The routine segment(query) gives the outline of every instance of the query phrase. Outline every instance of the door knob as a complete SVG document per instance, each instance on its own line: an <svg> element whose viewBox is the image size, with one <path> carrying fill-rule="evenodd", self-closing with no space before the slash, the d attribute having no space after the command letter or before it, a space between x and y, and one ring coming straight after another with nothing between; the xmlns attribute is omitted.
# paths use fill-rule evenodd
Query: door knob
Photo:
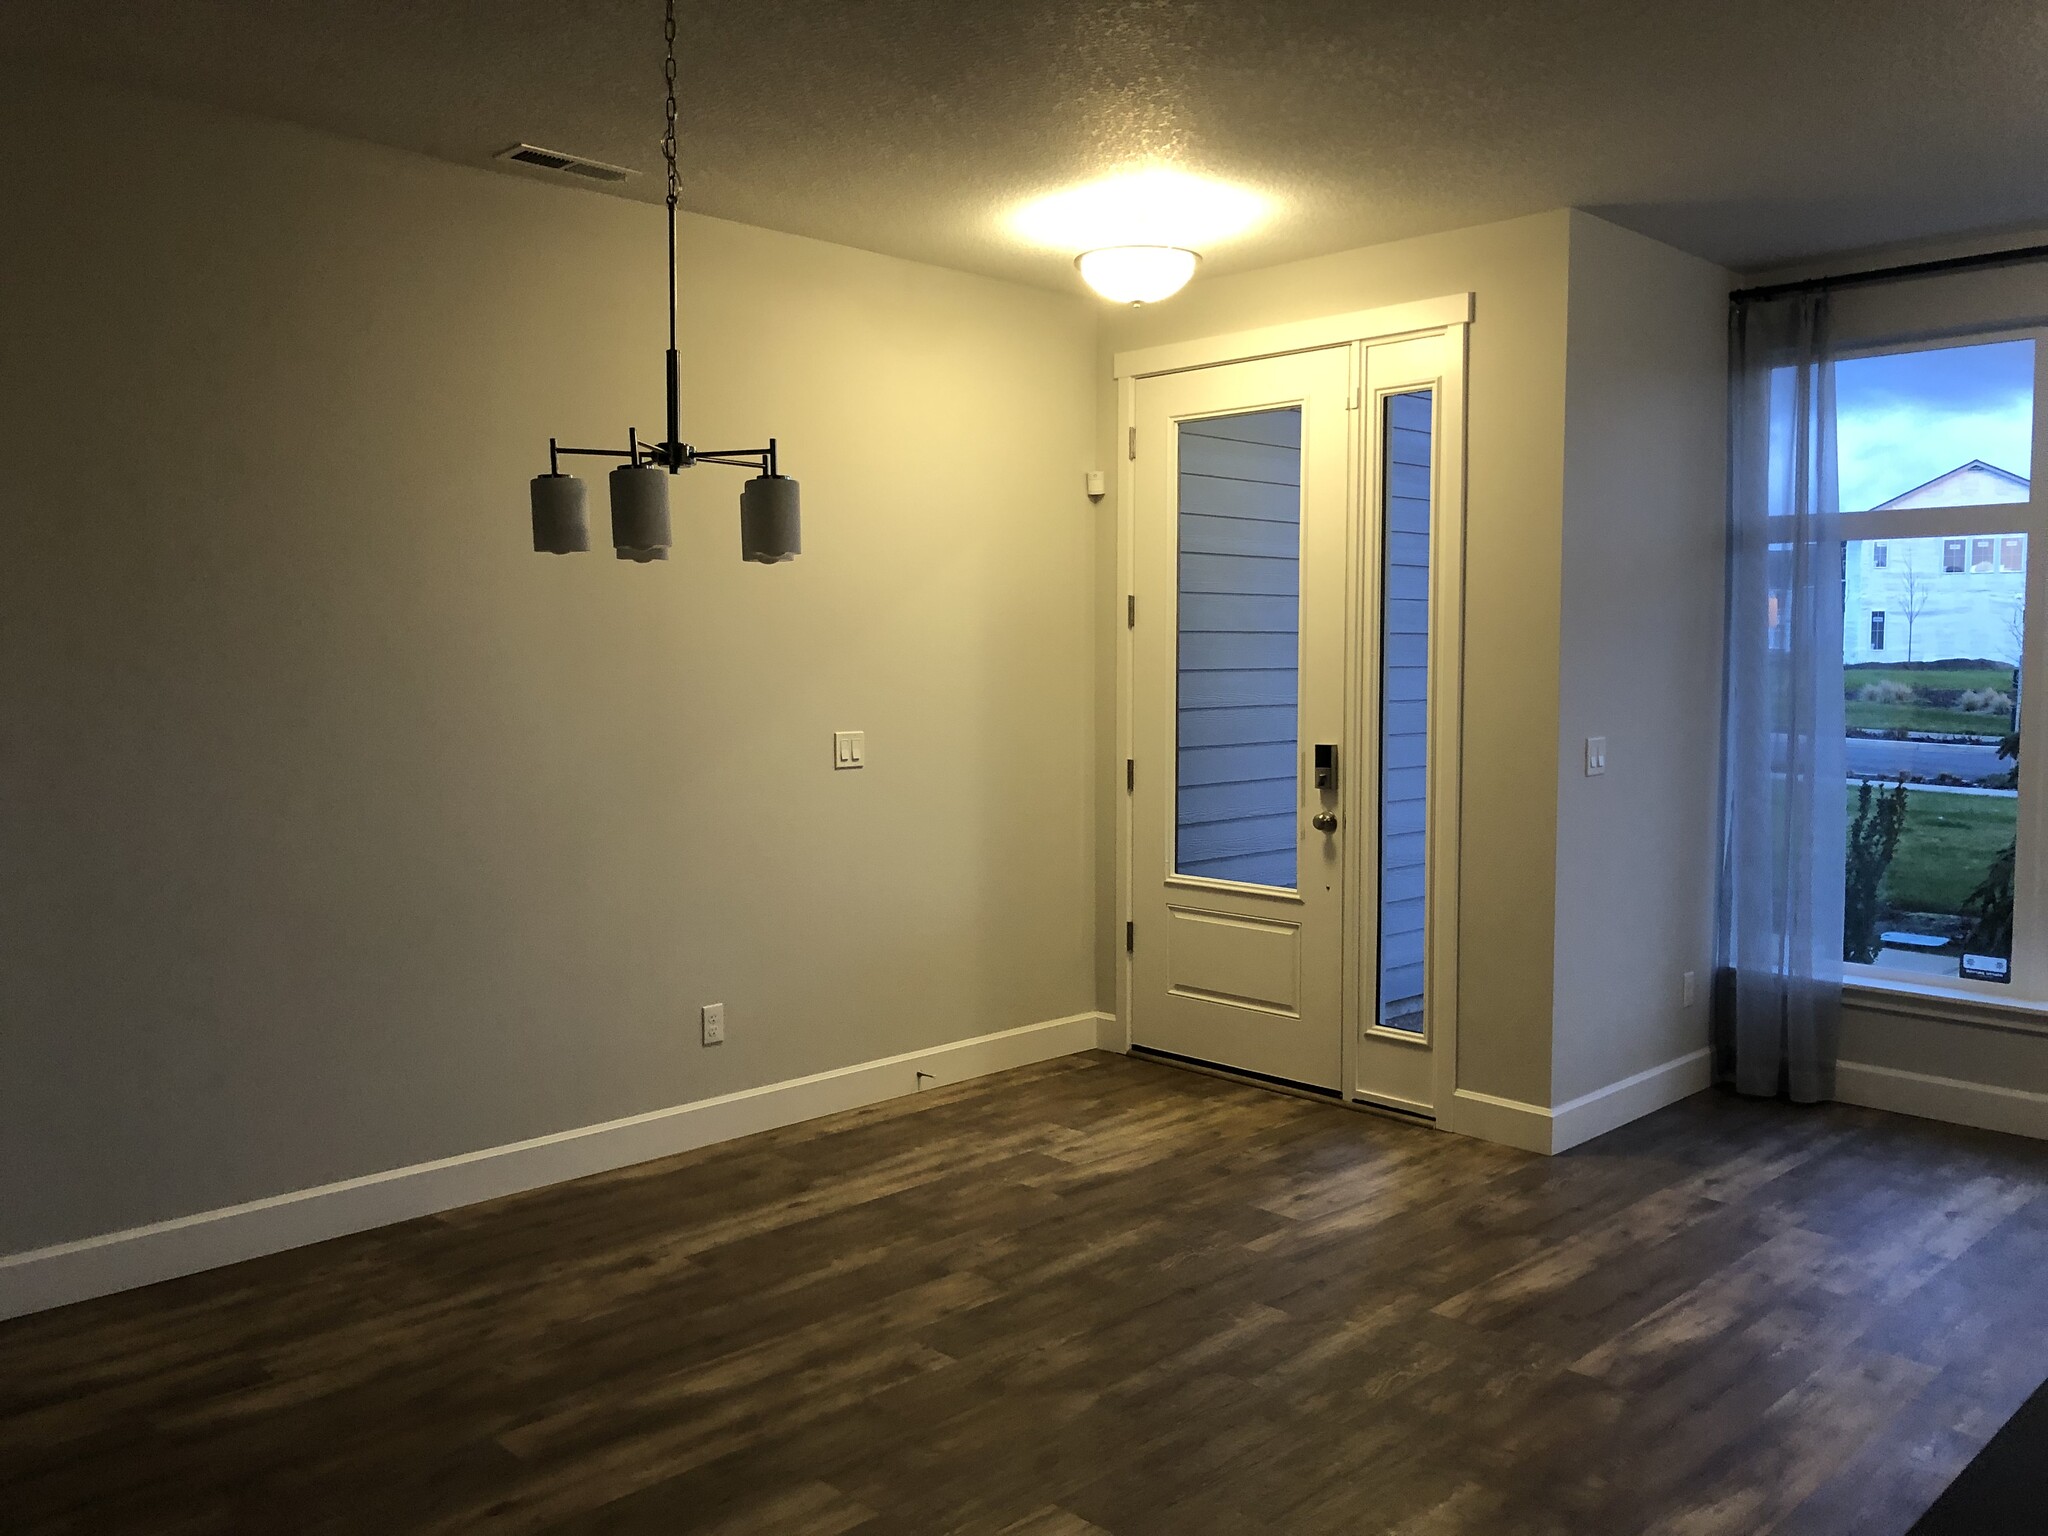
<svg viewBox="0 0 2048 1536"><path fill-rule="evenodd" d="M1335 813L1330 811L1322 811L1314 815L1311 819L1311 825L1317 830L1326 834L1334 832L1338 824L1338 819Z"/></svg>

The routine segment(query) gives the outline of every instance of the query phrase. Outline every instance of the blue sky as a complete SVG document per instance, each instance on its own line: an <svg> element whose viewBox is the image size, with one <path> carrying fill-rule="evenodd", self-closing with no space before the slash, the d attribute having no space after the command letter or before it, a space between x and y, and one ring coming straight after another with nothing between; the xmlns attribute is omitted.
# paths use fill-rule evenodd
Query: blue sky
<svg viewBox="0 0 2048 1536"><path fill-rule="evenodd" d="M2022 476L2031 476L2033 345L2029 340L1932 349L1845 360L1836 366L1838 452L1840 505L1844 510L1866 510L1971 460L1977 458Z"/></svg>

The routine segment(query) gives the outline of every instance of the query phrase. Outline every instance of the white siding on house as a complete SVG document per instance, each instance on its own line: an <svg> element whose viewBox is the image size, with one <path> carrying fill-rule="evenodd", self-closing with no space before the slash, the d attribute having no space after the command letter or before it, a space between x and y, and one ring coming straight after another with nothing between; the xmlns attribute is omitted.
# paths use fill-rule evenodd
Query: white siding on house
<svg viewBox="0 0 2048 1536"><path fill-rule="evenodd" d="M1392 396L1387 399L1386 506L1382 675L1378 1021L1386 1027L1415 1031L1423 1029L1425 931L1428 633L1432 397L1428 390Z"/></svg>
<svg viewBox="0 0 2048 1536"><path fill-rule="evenodd" d="M2024 598L2026 539L2016 532L1989 535L1937 536L1847 542L1844 576L1844 664L1947 660L1979 660L2017 664ZM1974 459L1884 503L1872 510L2027 503L2031 494L2028 478ZM1950 546L1960 546L1960 570L1949 556Z"/></svg>
<svg viewBox="0 0 2048 1536"><path fill-rule="evenodd" d="M1296 886L1298 725L1297 700L1300 519L1300 411L1289 409L1183 422L1179 429L1178 529L1179 559L1176 868L1181 873L1289 888Z"/></svg>
<svg viewBox="0 0 2048 1536"><path fill-rule="evenodd" d="M2026 541L2023 534L1851 541L1845 545L1844 664L1965 659L2017 664L2024 599ZM1947 546L1961 544L1962 570L1950 570ZM1884 617L1881 629L1873 621L1880 612Z"/></svg>

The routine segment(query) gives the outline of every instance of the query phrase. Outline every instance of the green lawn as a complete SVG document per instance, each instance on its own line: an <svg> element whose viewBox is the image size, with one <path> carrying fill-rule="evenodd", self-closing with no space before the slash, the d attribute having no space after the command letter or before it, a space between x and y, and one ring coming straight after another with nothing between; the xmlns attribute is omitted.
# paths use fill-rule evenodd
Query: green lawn
<svg viewBox="0 0 2048 1536"><path fill-rule="evenodd" d="M1885 879L1885 903L1900 911L1957 914L1967 894L1981 881L1994 857L2014 837L2017 797L1960 795L1910 790L1906 820L1896 854ZM1848 795L1848 815L1853 821L1858 790L1852 785Z"/></svg>
<svg viewBox="0 0 2048 1536"><path fill-rule="evenodd" d="M1914 688L1963 690L1991 686L2010 691L2013 668L2007 664L1932 669L1861 665L1847 666L1844 670L1846 690L1851 698L1863 684L1887 681Z"/></svg>
<svg viewBox="0 0 2048 1536"><path fill-rule="evenodd" d="M1858 690L1871 683L1890 682L1920 691L1931 690L1967 691L1993 689L2010 694L2013 688L2012 668L2003 664L1926 669L1864 665L1845 668L1846 724L1851 728L1997 736L2009 729L2009 715L2003 711L1985 713L1938 707L1922 699L1894 704L1859 701Z"/></svg>
<svg viewBox="0 0 2048 1536"><path fill-rule="evenodd" d="M2005 713L1967 712L1921 704L1884 704L1859 702L1852 698L1845 703L1845 724L1850 729L1905 730L1945 734L1974 735L1992 738L2001 736L2007 731L2009 716Z"/></svg>

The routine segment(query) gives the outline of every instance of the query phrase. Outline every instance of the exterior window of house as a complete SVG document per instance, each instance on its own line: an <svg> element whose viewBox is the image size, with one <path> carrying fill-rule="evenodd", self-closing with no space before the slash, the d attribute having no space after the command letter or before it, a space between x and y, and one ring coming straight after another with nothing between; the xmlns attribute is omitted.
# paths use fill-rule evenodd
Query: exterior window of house
<svg viewBox="0 0 2048 1536"><path fill-rule="evenodd" d="M2030 904L2048 849L2032 846L2019 803L2048 788L2031 784L2048 759L2020 755L2022 675L2032 671L2026 613L2026 543L2036 524L2031 482L2036 342L2031 338L1957 346L1936 345L1846 359L1838 366L1836 424L1846 548L1843 562L1846 806L1852 855L1845 867L1844 958L1852 978L1984 987L2048 1005L2048 912ZM1870 856L1874 831L1893 815L1901 819L1890 861Z"/></svg>

